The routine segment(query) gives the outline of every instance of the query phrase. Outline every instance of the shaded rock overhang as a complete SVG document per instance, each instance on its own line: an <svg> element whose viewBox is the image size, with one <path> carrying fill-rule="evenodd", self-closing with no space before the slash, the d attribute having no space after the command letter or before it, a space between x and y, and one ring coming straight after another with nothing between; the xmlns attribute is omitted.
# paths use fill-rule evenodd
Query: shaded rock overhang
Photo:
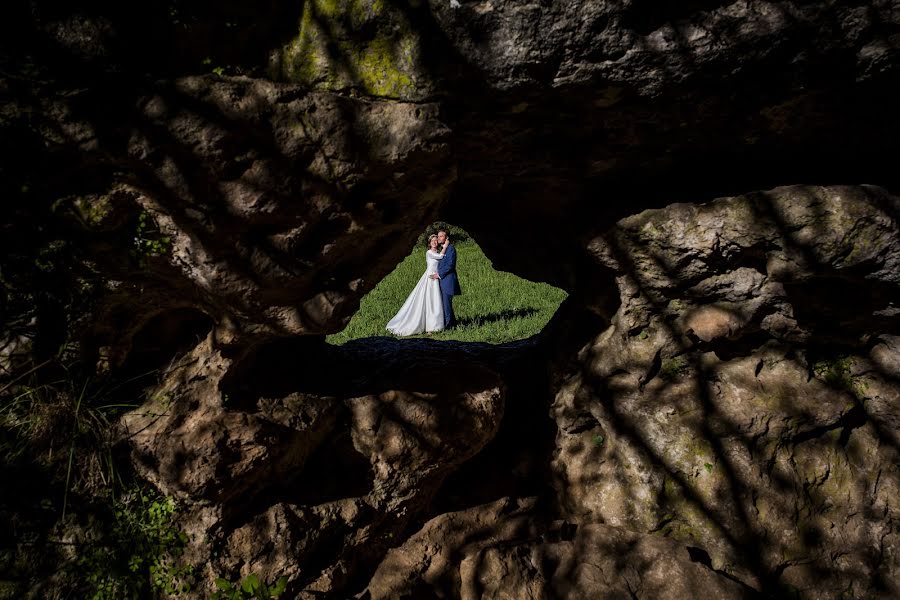
<svg viewBox="0 0 900 600"><path fill-rule="evenodd" d="M48 1L11 13L3 47L3 161L8 194L28 187L27 201L47 204L69 197L90 206L108 201L124 217L86 224L85 252L152 296L162 310L178 295L215 318L218 341L238 347L272 337L330 333L342 328L367 292L400 260L423 225L440 215L472 231L498 268L557 285L606 314L611 275L590 262L585 243L625 215L683 200L698 201L791 183L874 184L895 189L900 120L892 92L897 82L900 15L895 2L695 2L677 6L648 2L507 3L474 1L454 10L446 3L363 3L358 14L342 4L310 3L277 3L253 24L236 4L196 7L188 20L147 6L132 14L102 1L75 8ZM149 212L171 244L171 254L140 275L100 252L90 237L134 218L135 211ZM392 66L374 67L365 59L384 46L391 48ZM309 42L306 54L290 54L297 44ZM219 63L230 70L199 75ZM107 295L111 312L123 302ZM125 332L136 331L142 323L127 322Z"/></svg>

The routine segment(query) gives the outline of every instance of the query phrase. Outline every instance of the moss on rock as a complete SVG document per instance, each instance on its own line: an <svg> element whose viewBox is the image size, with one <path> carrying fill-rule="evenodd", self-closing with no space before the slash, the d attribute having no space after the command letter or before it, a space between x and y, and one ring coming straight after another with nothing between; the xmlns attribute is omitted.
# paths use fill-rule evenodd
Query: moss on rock
<svg viewBox="0 0 900 600"><path fill-rule="evenodd" d="M336 90L355 89L372 96L406 99L420 99L424 78L419 69L421 46L418 34L404 15L381 0L309 0L304 7L298 35L270 56L269 74L274 79L296 82L320 89Z"/></svg>
<svg viewBox="0 0 900 600"><path fill-rule="evenodd" d="M663 380L672 381L681 378L689 372L690 366L687 360L682 356L677 356L663 360L660 369L659 375Z"/></svg>

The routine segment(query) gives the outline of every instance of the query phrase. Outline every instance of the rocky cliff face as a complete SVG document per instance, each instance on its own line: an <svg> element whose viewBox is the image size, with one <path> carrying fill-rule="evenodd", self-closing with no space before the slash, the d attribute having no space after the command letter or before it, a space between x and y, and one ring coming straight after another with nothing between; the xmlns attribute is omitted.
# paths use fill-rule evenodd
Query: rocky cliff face
<svg viewBox="0 0 900 600"><path fill-rule="evenodd" d="M591 243L599 260L618 270L622 304L610 327L580 350L578 368L563 381L551 409L560 427L553 464L559 483L561 508L573 519L663 534L706 551L710 568L730 573L756 589L791 588L826 596L847 584L854 595L876 594L895 582L891 514L897 476L881 477L896 470L896 430L897 368L896 308L895 280L897 200L877 189L792 187L698 206L678 205L621 220L615 230ZM869 324L858 327L862 314Z"/></svg>
<svg viewBox="0 0 900 600"><path fill-rule="evenodd" d="M210 574L235 571L290 577L293 595L367 593L372 597L592 597L631 593L650 598L702 593L724 597L789 593L816 596L888 597L896 592L897 537L893 505L898 494L897 445L900 349L896 316L900 258L899 200L876 187L794 187L696 205L678 204L623 219L586 245L593 258L615 274L621 304L609 324L569 302L540 339L502 347L418 342L360 341L340 349L312 342L271 344L239 359L224 357L211 336L171 371L154 404L125 419L136 464L148 480L187 503L197 558L209 565Z"/></svg>
<svg viewBox="0 0 900 600"><path fill-rule="evenodd" d="M169 364L150 404L124 418L124 442L139 473L184 504L183 525L193 536L188 557L214 575L288 576L290 597L541 598L733 596L890 597L899 594L896 523L900 265L896 157L900 118L891 92L899 71L900 7L894 2L501 3L314 2L292 7L273 2L273 13L249 25L231 3L173 22L147 8L148 35L121 13L37 3L20 17L34 37L6 37L0 103L4 193L23 200L9 206L4 243L10 266L52 255L74 268L40 280L73 291L67 299L37 302L37 354L68 334L100 373ZM571 295L541 337L502 347L374 340L328 348L320 334L340 330L367 291L398 262L423 226L441 215L469 229L499 267L564 287ZM24 310L28 302L8 295L9 309ZM221 61L220 73L198 73Z"/></svg>

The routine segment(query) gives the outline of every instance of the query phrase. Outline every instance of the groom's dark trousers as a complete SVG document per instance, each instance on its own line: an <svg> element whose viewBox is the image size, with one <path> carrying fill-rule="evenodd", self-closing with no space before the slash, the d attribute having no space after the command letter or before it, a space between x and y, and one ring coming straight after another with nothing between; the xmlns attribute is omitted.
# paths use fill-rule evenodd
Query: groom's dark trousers
<svg viewBox="0 0 900 600"><path fill-rule="evenodd" d="M438 274L440 278L440 286L442 299L444 318L444 324L445 328L451 327L457 323L453 312L452 299L454 295L459 295L462 293L459 284L456 272L456 252L455 247L451 244L448 248L443 259L438 264Z"/></svg>

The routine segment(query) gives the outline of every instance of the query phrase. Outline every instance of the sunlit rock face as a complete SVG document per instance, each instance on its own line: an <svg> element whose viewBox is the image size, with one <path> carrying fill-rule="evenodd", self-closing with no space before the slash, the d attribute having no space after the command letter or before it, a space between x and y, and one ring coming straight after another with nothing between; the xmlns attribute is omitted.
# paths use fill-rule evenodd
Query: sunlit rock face
<svg viewBox="0 0 900 600"><path fill-rule="evenodd" d="M683 598L703 593L718 598L743 598L749 594L740 584L714 572L693 557L686 547L662 538L600 524L578 526L565 522L550 522L537 527L530 513L535 509L533 499L519 500L504 499L464 511L447 513L433 519L401 546L390 550L367 588L372 598L387 600L425 592L469 600L484 598L574 598L581 599L613 597Z"/></svg>
<svg viewBox="0 0 900 600"><path fill-rule="evenodd" d="M756 589L793 589L820 598L849 588L858 597L896 594L898 537L893 529L893 505L900 481L897 465L898 377L899 200L876 188L797 186L697 205L680 204L626 218L589 244L598 260L616 269L622 304L610 325L579 352L579 368L563 380L551 408L559 427L553 464L562 513L578 522L600 522L636 531L655 532L707 551L713 569L729 573Z"/></svg>
<svg viewBox="0 0 900 600"><path fill-rule="evenodd" d="M9 251L34 240L66 239L90 302L39 312L35 347L52 347L49 322L72 334L98 374L138 368L152 341L165 338L160 384L144 407L124 417L122 442L139 474L182 502L181 524L193 537L186 556L214 576L288 577L288 597L550 598L706 596L897 597L896 526L900 263L896 164L900 126L895 96L900 15L896 2L461 2L317 1L281 4L255 21L229 2L201 14L148 13L143 29L139 17L34 2L19 36L3 36L0 90L0 182L11 220L0 243ZM500 347L372 340L330 349L319 337L345 325L363 295L403 257L422 228L440 215L472 231L497 267L564 287L570 297L541 337ZM30 352L16 330L5 357Z"/></svg>

